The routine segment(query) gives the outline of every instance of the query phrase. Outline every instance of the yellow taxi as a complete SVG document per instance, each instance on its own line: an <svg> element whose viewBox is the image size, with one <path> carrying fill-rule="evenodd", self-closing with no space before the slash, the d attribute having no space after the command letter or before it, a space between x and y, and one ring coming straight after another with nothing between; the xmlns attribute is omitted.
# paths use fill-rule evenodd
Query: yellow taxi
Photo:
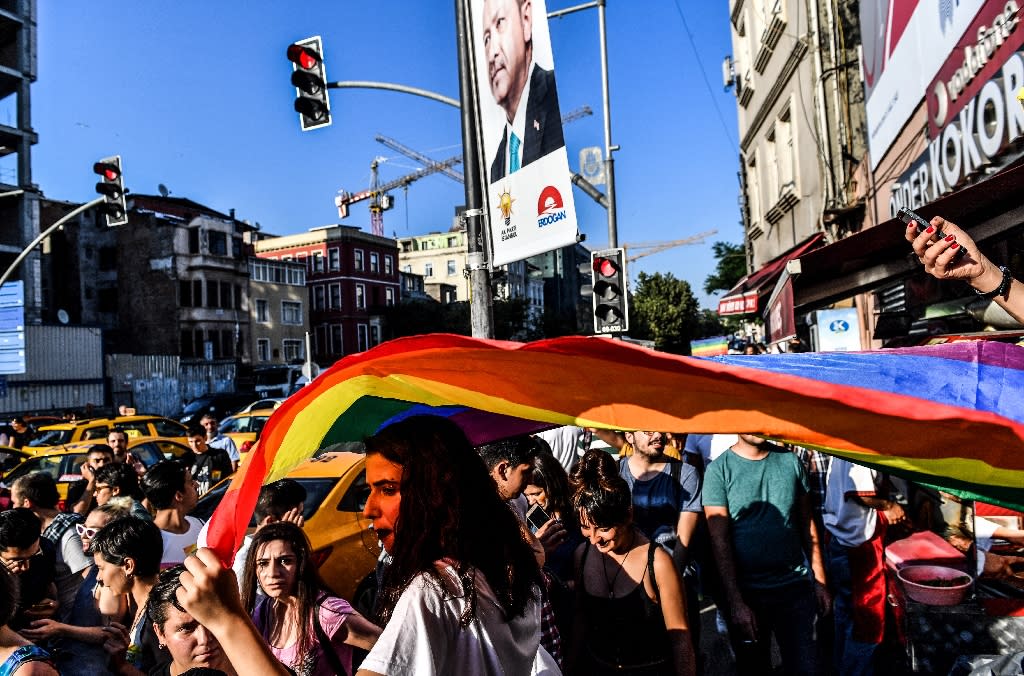
<svg viewBox="0 0 1024 676"><path fill-rule="evenodd" d="M267 421L273 412L273 408L263 409L237 413L226 418L220 422L219 431L233 440L240 453L247 453L255 443Z"/></svg>
<svg viewBox="0 0 1024 676"><path fill-rule="evenodd" d="M328 452L303 463L289 473L288 478L294 479L306 489L307 495L304 505L305 530L313 549L312 557L324 581L334 592L354 605L365 610L369 596L375 587L374 570L380 550L376 537L362 513L370 491L365 478L365 454L350 452ZM205 521L209 520L228 487L228 481L223 481L202 496L191 514ZM250 529L256 524L250 521Z"/></svg>
<svg viewBox="0 0 1024 676"><path fill-rule="evenodd" d="M35 453L37 449L49 448L84 441L106 443L108 433L115 428L123 429L130 440L141 437L168 437L187 445L185 426L175 421L158 416L135 415L109 418L98 418L48 425L39 428L35 437L25 449Z"/></svg>
<svg viewBox="0 0 1024 676"><path fill-rule="evenodd" d="M59 447L41 448L34 454L29 456L4 474L0 483L0 509L8 509L10 500L10 487L15 480L32 472L42 471L52 475L57 485L59 500L59 509L63 509L70 485L82 479L81 466L86 460L91 446L96 443L106 443L105 439L64 445ZM139 437L129 438L128 451L147 468L162 460L182 457L190 458L194 455L188 446L172 439L161 437ZM8 450L0 447L0 452Z"/></svg>

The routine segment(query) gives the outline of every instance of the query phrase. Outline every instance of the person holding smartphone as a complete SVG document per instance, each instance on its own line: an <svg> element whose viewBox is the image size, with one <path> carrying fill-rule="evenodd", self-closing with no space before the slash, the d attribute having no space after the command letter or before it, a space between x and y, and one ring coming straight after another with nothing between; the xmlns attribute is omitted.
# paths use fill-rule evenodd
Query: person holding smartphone
<svg viewBox="0 0 1024 676"><path fill-rule="evenodd" d="M974 241L962 228L940 216L933 217L926 227L912 211L901 210L909 214L911 218L903 218L907 223L905 236L927 273L941 280L961 280L967 282L980 297L993 300L1019 322L1024 323L1024 284L1013 277L1007 266L998 266L980 251Z"/></svg>

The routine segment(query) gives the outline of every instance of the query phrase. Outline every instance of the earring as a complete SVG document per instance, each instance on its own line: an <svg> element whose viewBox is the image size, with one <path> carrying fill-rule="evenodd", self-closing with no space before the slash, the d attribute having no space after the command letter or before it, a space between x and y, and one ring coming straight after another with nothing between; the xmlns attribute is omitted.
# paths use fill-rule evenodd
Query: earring
<svg viewBox="0 0 1024 676"><path fill-rule="evenodd" d="M126 573L125 575L126 579L132 579L134 576L134 574L132 573Z"/></svg>
<svg viewBox="0 0 1024 676"><path fill-rule="evenodd" d="M159 647L161 650L165 650L166 649L166 645L162 643L158 643Z"/></svg>

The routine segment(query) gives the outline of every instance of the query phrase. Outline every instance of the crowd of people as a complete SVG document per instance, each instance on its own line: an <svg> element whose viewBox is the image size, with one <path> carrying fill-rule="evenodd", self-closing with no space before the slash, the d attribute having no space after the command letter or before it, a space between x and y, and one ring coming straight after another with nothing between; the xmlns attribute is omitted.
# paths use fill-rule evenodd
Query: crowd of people
<svg viewBox="0 0 1024 676"><path fill-rule="evenodd" d="M913 521L911 487L861 466L805 448L781 446L756 435L688 435L669 431L560 428L474 447L455 422L436 416L411 416L365 439L367 497L363 513L382 547L373 606L359 611L319 576L302 517L308 496L302 485L288 478L263 486L254 512L255 526L228 567L206 548L206 525L190 514L200 495L238 468L239 452L210 415L187 431L190 456L145 467L130 454L127 434L119 428L91 447L63 502L54 478L45 471L21 476L10 487L10 507L0 515L0 674L250 674L583 674L688 675L709 672L701 648L701 610L715 610L740 674L885 674L878 663L887 633L883 545ZM930 273L985 288L996 280L996 268L955 224L932 222L953 238L936 242L908 227L907 238ZM997 301L1022 316L1019 283L1002 274ZM980 548L977 573L1003 575L1011 563ZM980 525L979 542L998 537L1024 543L1024 531ZM10 443L26 444L32 429L20 418L2 432ZM970 255L953 256L959 245Z"/></svg>

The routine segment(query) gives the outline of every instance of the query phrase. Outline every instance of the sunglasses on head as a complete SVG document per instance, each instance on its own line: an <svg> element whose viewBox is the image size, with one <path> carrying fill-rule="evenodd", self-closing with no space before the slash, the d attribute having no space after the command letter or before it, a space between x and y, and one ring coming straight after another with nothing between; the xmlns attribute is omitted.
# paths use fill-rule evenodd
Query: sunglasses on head
<svg viewBox="0 0 1024 676"><path fill-rule="evenodd" d="M87 527L82 524L76 524L76 530L79 536L83 536L89 538L94 538L100 529L98 528Z"/></svg>

